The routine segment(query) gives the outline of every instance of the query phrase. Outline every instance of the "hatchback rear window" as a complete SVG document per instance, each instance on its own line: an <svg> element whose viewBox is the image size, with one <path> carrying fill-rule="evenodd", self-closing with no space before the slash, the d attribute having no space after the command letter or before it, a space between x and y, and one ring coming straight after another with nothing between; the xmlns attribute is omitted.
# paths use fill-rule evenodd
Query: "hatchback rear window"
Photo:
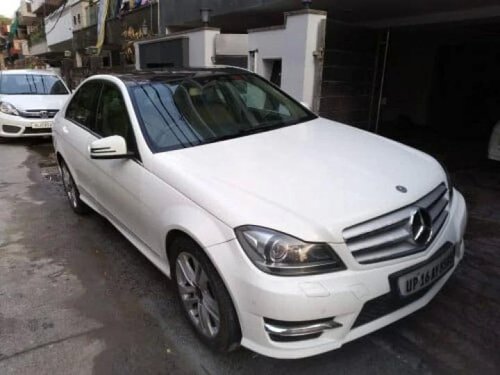
<svg viewBox="0 0 500 375"><path fill-rule="evenodd" d="M56 75L19 74L4 74L0 76L0 94L9 95L67 95L69 93L63 82Z"/></svg>

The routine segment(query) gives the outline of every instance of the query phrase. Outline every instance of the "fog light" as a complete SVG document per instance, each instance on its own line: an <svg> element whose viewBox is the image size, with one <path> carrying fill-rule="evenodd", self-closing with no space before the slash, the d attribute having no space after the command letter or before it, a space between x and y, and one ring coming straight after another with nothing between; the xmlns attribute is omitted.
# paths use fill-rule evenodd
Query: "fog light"
<svg viewBox="0 0 500 375"><path fill-rule="evenodd" d="M3 132L13 134L20 132L22 129L21 127L9 125L3 125L2 128Z"/></svg>

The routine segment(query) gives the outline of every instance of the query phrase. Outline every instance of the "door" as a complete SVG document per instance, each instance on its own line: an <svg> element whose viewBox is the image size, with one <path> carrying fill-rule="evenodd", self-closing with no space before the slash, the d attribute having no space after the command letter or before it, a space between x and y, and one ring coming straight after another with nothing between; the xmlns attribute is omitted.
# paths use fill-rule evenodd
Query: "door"
<svg viewBox="0 0 500 375"><path fill-rule="evenodd" d="M134 152L136 156L132 158L107 160L97 159L92 160L92 172L94 176L93 193L100 206L104 209L111 220L143 242L147 235L147 227L145 223L145 210L141 195L143 188L148 185L147 180L151 177L148 171L143 167L129 113L125 104L120 88L110 82L105 82L98 102L94 135L91 135L88 141L88 147L94 141L101 137L117 135L121 136L126 140L128 151Z"/></svg>
<svg viewBox="0 0 500 375"><path fill-rule="evenodd" d="M55 131L60 133L58 148L66 162L78 186L79 191L83 198L91 199L90 187L93 183L93 177L90 171L90 159L88 151L88 142L95 122L98 100L102 86L100 81L93 80L82 85L72 98L66 110L64 118L60 122Z"/></svg>

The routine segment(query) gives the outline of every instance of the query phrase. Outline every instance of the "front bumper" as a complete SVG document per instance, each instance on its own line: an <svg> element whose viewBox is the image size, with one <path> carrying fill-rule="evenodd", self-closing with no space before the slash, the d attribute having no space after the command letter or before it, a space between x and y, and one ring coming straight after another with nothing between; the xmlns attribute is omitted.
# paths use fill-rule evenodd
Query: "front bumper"
<svg viewBox="0 0 500 375"><path fill-rule="evenodd" d="M51 136L52 130L53 119L30 119L19 116L14 116L0 113L0 137L9 138L35 137L46 136ZM35 128L36 124L51 125L50 128Z"/></svg>
<svg viewBox="0 0 500 375"><path fill-rule="evenodd" d="M356 262L345 244L331 244L347 266L348 270L327 274L297 277L280 277L266 274L256 268L246 256L236 240L209 247L207 250L225 283L234 303L240 322L242 333L242 345L258 353L275 358L299 358L315 355L341 347L344 343L354 340L400 319L424 306L433 298L446 282L463 256L464 250L463 237L467 220L465 201L459 192L455 191L448 218L440 233L426 251L400 259L368 265L361 265ZM392 296L389 276L423 262L430 258L447 243L455 244L456 248L454 265L446 274L435 282L422 296L405 305L400 305L381 316L360 325L353 326L364 307L370 301ZM320 324L328 324L328 318L338 324L326 329L319 335L313 335L306 339L298 341L280 340L272 339L272 330L287 328L288 322L311 322L305 325L305 330Z"/></svg>

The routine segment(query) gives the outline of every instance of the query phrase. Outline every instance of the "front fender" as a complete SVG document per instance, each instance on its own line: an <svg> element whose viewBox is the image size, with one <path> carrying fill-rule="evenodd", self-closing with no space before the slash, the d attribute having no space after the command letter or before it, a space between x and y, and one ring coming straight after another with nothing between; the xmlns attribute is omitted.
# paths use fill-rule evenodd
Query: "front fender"
<svg viewBox="0 0 500 375"><path fill-rule="evenodd" d="M164 243L169 233L176 230L183 232L192 238L201 248L205 249L218 244L229 241L235 238L233 229L202 208L193 204L191 205L183 204L169 208L168 212L162 217L164 238L159 239Z"/></svg>

